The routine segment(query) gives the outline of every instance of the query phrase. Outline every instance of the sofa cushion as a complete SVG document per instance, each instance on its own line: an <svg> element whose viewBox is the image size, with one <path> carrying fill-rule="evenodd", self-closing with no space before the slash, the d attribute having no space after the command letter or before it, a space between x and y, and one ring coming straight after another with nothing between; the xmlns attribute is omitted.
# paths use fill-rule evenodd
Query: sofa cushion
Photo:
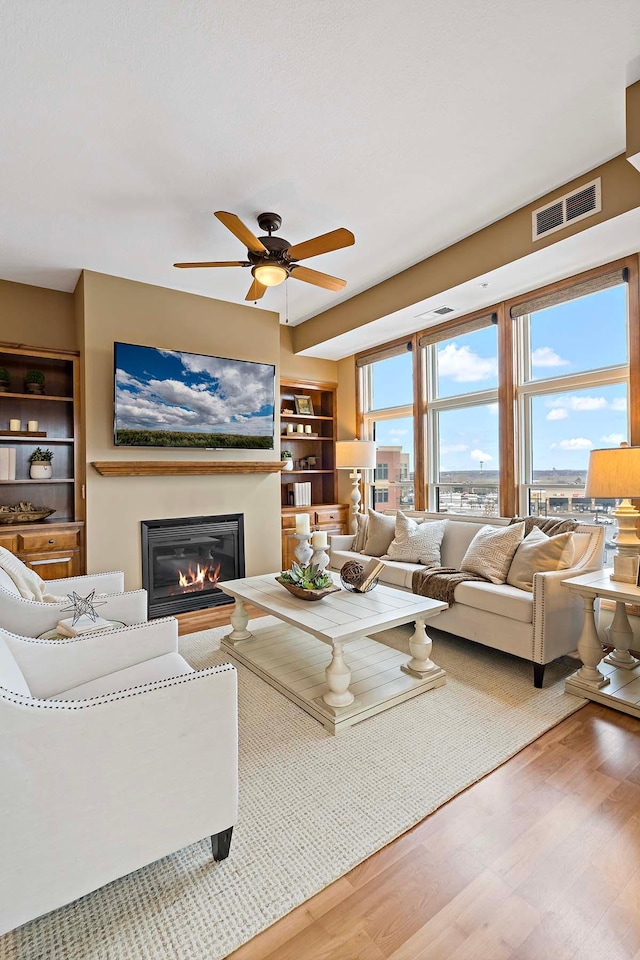
<svg viewBox="0 0 640 960"><path fill-rule="evenodd" d="M414 571L427 569L424 565L392 561L388 556L381 557L384 563L384 568L379 577L379 582L392 586L411 590L411 582ZM354 560L363 563L363 556L352 551L331 550L331 563L332 569L340 570L347 561Z"/></svg>
<svg viewBox="0 0 640 960"><path fill-rule="evenodd" d="M14 693L28 696L32 695L22 672L10 649L3 638L0 636L0 686Z"/></svg>
<svg viewBox="0 0 640 960"><path fill-rule="evenodd" d="M535 526L517 549L510 566L507 578L507 583L522 590L533 592L533 578L536 573L566 569L571 566L574 554L573 532L566 532L551 537Z"/></svg>
<svg viewBox="0 0 640 960"><path fill-rule="evenodd" d="M505 527L499 527L488 525L483 527L476 533L463 558L460 570L481 576L496 584L505 583L514 554L523 538L524 532L524 521Z"/></svg>
<svg viewBox="0 0 640 960"><path fill-rule="evenodd" d="M445 530L441 546L441 560L442 566L460 570L463 558L471 542L483 525L469 521L449 520Z"/></svg>
<svg viewBox="0 0 640 960"><path fill-rule="evenodd" d="M366 540L362 553L369 556L380 557L387 553L389 546L394 538L395 532L395 516L388 516L369 509Z"/></svg>
<svg viewBox="0 0 640 960"><path fill-rule="evenodd" d="M182 656L176 653L171 653L153 658L95 679L57 694L49 699L54 700L74 700L87 699L105 694L109 694L155 681L168 679L178 676L193 673L193 669Z"/></svg>
<svg viewBox="0 0 640 960"><path fill-rule="evenodd" d="M454 598L457 603L504 617L526 623L532 623L533 617L533 599L532 594L506 584L481 583L468 581L458 585L455 590Z"/></svg>
<svg viewBox="0 0 640 960"><path fill-rule="evenodd" d="M403 561L416 564L421 563L428 567L441 565L440 554L440 547L448 520L419 524L414 520L406 516L402 511L398 510L396 517L395 530L395 536L388 549L388 556L394 561Z"/></svg>
<svg viewBox="0 0 640 960"><path fill-rule="evenodd" d="M357 528L353 543L353 550L359 553L363 551L366 541L368 526L368 515L363 513L358 513L356 516Z"/></svg>

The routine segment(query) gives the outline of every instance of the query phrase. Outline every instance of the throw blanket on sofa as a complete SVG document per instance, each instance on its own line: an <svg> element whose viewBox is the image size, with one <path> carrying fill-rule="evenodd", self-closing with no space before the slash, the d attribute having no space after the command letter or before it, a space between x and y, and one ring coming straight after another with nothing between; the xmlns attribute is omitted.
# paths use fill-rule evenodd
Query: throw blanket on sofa
<svg viewBox="0 0 640 960"><path fill-rule="evenodd" d="M412 592L417 595L445 602L451 605L454 601L454 595L456 587L463 582L471 581L488 582L485 578L461 571L454 568L436 567L421 571L414 571L412 578Z"/></svg>
<svg viewBox="0 0 640 960"><path fill-rule="evenodd" d="M549 536L554 536L566 532L571 532L576 530L578 525L577 521L533 516L529 516L524 518L513 518L510 522L510 524L518 523L524 521L525 525L524 532L524 537L531 533L534 527L538 527L541 531Z"/></svg>
<svg viewBox="0 0 640 960"><path fill-rule="evenodd" d="M42 580L37 574L5 548L0 547L0 567L13 581L23 599L35 601L58 603L67 601L69 597L61 597L47 593L46 581Z"/></svg>

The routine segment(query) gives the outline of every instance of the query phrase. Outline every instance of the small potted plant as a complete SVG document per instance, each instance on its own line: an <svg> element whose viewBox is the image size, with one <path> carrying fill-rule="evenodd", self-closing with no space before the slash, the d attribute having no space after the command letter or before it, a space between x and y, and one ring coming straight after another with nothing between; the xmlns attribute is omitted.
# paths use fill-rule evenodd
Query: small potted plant
<svg viewBox="0 0 640 960"><path fill-rule="evenodd" d="M43 394L44 392L45 378L43 372L36 370L28 370L25 376L25 386L26 392L33 394Z"/></svg>
<svg viewBox="0 0 640 960"><path fill-rule="evenodd" d="M276 579L280 584L297 598L309 601L315 601L341 589L334 585L331 576L320 570L319 566L312 564L303 567L294 561L290 570L282 572Z"/></svg>
<svg viewBox="0 0 640 960"><path fill-rule="evenodd" d="M53 453L50 449L43 450L38 446L29 457L30 467L30 475L31 479L44 480L52 478L52 465Z"/></svg>
<svg viewBox="0 0 640 960"><path fill-rule="evenodd" d="M0 367L0 392L7 392L9 388L10 384L10 377L8 371L5 367Z"/></svg>
<svg viewBox="0 0 640 960"><path fill-rule="evenodd" d="M282 469L286 471L292 471L294 464L293 459L292 452L288 450L281 451L281 460L283 461L283 465Z"/></svg>

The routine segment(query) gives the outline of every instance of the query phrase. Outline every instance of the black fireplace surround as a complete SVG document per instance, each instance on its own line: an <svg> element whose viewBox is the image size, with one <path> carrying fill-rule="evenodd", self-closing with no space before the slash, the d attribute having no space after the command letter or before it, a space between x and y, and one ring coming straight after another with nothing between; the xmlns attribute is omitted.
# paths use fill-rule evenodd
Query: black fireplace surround
<svg viewBox="0 0 640 960"><path fill-rule="evenodd" d="M245 573L243 514L196 517L141 521L142 569L143 587L148 591L148 615L150 619L207 608L234 601L216 585L221 581L244 577Z"/></svg>

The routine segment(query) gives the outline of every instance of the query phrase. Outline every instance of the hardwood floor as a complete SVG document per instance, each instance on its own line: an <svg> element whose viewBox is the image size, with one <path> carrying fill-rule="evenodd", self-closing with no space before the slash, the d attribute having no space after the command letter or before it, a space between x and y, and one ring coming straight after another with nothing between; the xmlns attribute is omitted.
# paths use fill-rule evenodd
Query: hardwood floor
<svg viewBox="0 0 640 960"><path fill-rule="evenodd" d="M589 704L409 831L232 954L227 960L572 960L640 960L640 720L594 704ZM214 612L219 626L224 612Z"/></svg>

